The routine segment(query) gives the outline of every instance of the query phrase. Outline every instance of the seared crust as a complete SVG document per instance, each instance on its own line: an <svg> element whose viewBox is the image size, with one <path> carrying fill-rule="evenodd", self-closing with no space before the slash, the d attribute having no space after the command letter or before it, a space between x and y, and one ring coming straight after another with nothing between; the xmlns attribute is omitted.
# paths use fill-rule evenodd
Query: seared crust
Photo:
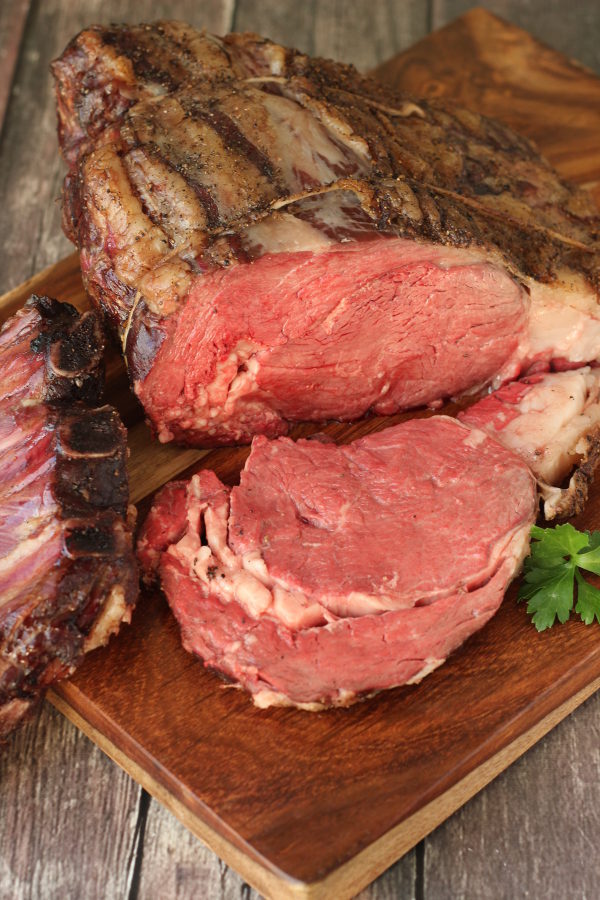
<svg viewBox="0 0 600 900"><path fill-rule="evenodd" d="M176 22L160 22L152 25L93 27L79 34L52 67L56 81L61 145L71 170L65 182L64 223L66 232L82 249L82 268L88 289L119 329L133 380L143 380L162 338L159 322L177 311L202 271L243 261L239 248L250 225L290 210L299 198L331 191L354 192L374 230L452 246L480 248L485 256L506 267L517 280L580 286L591 295L598 294L600 217L589 195L561 180L530 142L499 123L454 106L399 95L349 66L309 57L250 34L218 38Z"/></svg>
<svg viewBox="0 0 600 900"><path fill-rule="evenodd" d="M34 309L39 313L39 333L31 340L31 352L44 354L46 362L43 403L60 404L78 401L91 405L99 403L104 383L104 372L103 357L105 340L103 332L96 314L89 312L80 315L74 306L46 297L34 295L25 303L25 310Z"/></svg>
<svg viewBox="0 0 600 900"><path fill-rule="evenodd" d="M89 408L87 402L97 402L102 390L104 338L95 313L81 315L70 305L34 296L0 333L0 368L19 340L25 338L17 358L24 371L35 371L35 382L25 382L22 391L4 399L1 410L5 429L12 421L27 436L28 417L32 418L30 446L20 468L0 478L0 517L18 514L16 531L23 530L25 546L30 536L41 535L38 556L51 543L58 548L58 559L32 581L30 564L21 562L18 543L6 553L5 591L0 608L0 739L34 706L48 684L71 673L87 650L106 641L130 615L138 593L136 565L132 551L133 510L128 509L126 430L112 407ZM40 489L28 490L27 485L40 476Z"/></svg>
<svg viewBox="0 0 600 900"><path fill-rule="evenodd" d="M541 496L543 500L543 509L546 520L571 518L583 512L588 499L589 490L594 480L596 470L600 462L600 426L597 426L581 438L576 449L579 454L579 461L576 468L571 476L566 488L557 488L541 483L539 487Z"/></svg>
<svg viewBox="0 0 600 900"><path fill-rule="evenodd" d="M559 233L564 239L590 245L598 241L600 221L591 197L561 180L532 144L502 124L453 105L402 96L373 79L359 74L352 66L307 56L251 34L230 34L221 39L177 22L158 22L151 25L92 27L76 37L53 65L57 86L61 146L71 165L99 142L98 138L107 127L124 121L130 129L129 141L145 143L138 131L156 128L165 109L161 97L182 106L189 119L201 118L217 135L227 129L227 150L254 159L255 166L271 182L279 162L270 156L260 127L264 122L264 95L285 96L338 130L339 139L366 157L370 177L404 177L476 200L478 204L530 225L532 210L538 223ZM245 132L248 120L255 120L250 138ZM145 100L128 117L125 111ZM166 161L174 149L171 145L165 152ZM103 142L114 137L114 132L101 138ZM161 156L160 146L150 148Z"/></svg>

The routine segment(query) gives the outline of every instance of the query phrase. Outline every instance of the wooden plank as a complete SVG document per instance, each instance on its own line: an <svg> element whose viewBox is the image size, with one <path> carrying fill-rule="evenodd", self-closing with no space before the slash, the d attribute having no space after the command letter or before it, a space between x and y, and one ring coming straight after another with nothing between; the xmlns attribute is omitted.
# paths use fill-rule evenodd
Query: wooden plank
<svg viewBox="0 0 600 900"><path fill-rule="evenodd" d="M214 867L214 854L199 842L194 834L187 828L163 805L153 801L148 814L140 886L140 900L151 900L156 897L175 897L179 900L195 900L198 896L198 886L203 884L204 896L224 900L258 900L262 896L222 861L218 867ZM416 900L414 856L413 852L406 855L395 865L357 894L356 900Z"/></svg>
<svg viewBox="0 0 600 900"><path fill-rule="evenodd" d="M26 898L91 897L127 897L132 875L132 862L135 855L139 787L120 771L70 723L47 705L36 722L13 735L9 746L0 756L0 891L0 897L21 900Z"/></svg>
<svg viewBox="0 0 600 900"><path fill-rule="evenodd" d="M280 2L282 0L238 0L234 14L232 30L237 32L250 31L263 35L286 45L290 44L309 54L314 54L314 17L318 0L305 0L301 3Z"/></svg>
<svg viewBox="0 0 600 900"><path fill-rule="evenodd" d="M203 897L224 900L259 900L260 895L210 850L163 805L153 800L148 813L142 862L139 895L140 900L159 898L176 898L180 900L196 900L200 895L199 886Z"/></svg>
<svg viewBox="0 0 600 900"><path fill-rule="evenodd" d="M13 0L13 2L0 5L0 133L1 133L12 86L14 73L26 20L30 5L30 0Z"/></svg>
<svg viewBox="0 0 600 900"><path fill-rule="evenodd" d="M386 0L372 4L359 0L330 0L326 3L313 2L292 3L279 0L239 0L234 18L234 31L252 30L287 46L293 46L312 55L329 57L354 64L359 70L367 71L425 36L428 30L428 5L420 0L407 0L401 4Z"/></svg>

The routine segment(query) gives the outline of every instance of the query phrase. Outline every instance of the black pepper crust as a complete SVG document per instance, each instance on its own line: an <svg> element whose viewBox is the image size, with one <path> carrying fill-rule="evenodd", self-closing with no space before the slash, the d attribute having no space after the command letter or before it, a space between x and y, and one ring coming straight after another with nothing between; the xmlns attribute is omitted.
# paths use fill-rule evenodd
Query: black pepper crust
<svg viewBox="0 0 600 900"><path fill-rule="evenodd" d="M306 56L253 34L230 34L221 38L180 23L167 21L138 25L93 26L78 34L54 64L61 150L70 168L64 184L63 222L66 233L80 249L86 288L120 335L133 383L144 381L164 336L161 322L176 314L187 298L196 273L212 265L226 266L244 262L239 237L249 225L290 207L296 196L285 176L276 147L264 139L270 101L281 98L322 126L343 151L331 182L306 184L307 193L337 189L353 192L371 221L373 230L452 247L480 249L524 284L529 278L543 284L574 283L600 293L600 216L590 195L560 178L531 142L504 125L451 103L405 96L341 63ZM164 243L164 252L145 259L136 258L138 238L115 255L109 221L129 203L139 203L145 220L136 223L140 234L152 232ZM178 190L157 201L151 171L181 179ZM197 206L191 219L178 205L186 191ZM143 273L156 272L158 285L140 286ZM235 196L235 204L220 205L220 195ZM185 222L186 241L181 242L177 221ZM164 262L171 266L169 279L159 275Z"/></svg>

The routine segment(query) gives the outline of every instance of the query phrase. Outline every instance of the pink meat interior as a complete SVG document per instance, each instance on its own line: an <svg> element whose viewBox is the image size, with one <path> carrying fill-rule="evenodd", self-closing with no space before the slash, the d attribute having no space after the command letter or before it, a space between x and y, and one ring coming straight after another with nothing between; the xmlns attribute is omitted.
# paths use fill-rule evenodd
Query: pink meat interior
<svg viewBox="0 0 600 900"><path fill-rule="evenodd" d="M429 603L452 592L477 588L492 577L510 540L530 514L533 481L526 467L493 440L446 417L413 421L341 447L306 441L256 439L239 487L232 489L228 542L237 556L263 557L269 576L285 588L314 598L337 615L356 615L372 609L376 597L389 609ZM457 522L460 528L460 541L456 540Z"/></svg>
<svg viewBox="0 0 600 900"><path fill-rule="evenodd" d="M489 380L513 355L526 326L526 301L523 291L503 270L465 253L384 236L356 242L335 244L325 250L269 253L247 264L216 270L197 278L184 309L165 323L167 334L152 370L137 390L162 439L194 439L207 434L214 440L249 440L254 432L272 436L286 431L285 420L355 419L371 409L382 415L432 402Z"/></svg>

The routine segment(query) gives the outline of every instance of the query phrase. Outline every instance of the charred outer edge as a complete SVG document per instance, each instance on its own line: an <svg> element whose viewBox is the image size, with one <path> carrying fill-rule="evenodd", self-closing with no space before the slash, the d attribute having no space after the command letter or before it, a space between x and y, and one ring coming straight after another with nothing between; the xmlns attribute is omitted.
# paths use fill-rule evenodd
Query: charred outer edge
<svg viewBox="0 0 600 900"><path fill-rule="evenodd" d="M585 441L586 448L579 463L572 474L568 485L565 489L554 488L544 485L540 485L540 490L543 500L544 515L547 521L571 518L582 513L588 500L589 490L594 480L596 470L600 463L600 424L592 429L581 439ZM553 495L557 495L556 502L551 502Z"/></svg>
<svg viewBox="0 0 600 900"><path fill-rule="evenodd" d="M64 546L57 594L49 608L40 605L4 636L0 660L5 665L0 681L0 740L36 706L48 684L72 673L88 645L104 644L117 622L128 619L138 593L137 567L132 546L132 530L136 512L128 504L127 454L126 431L115 409L108 406L92 408L102 394L104 336L96 314L90 312L80 315L72 305L33 295L24 306L35 309L40 317L40 333L30 342L31 353L45 355L45 390L41 401L47 408L49 429L53 431L56 460L53 493L61 512ZM103 630L101 619L112 611L119 618Z"/></svg>

